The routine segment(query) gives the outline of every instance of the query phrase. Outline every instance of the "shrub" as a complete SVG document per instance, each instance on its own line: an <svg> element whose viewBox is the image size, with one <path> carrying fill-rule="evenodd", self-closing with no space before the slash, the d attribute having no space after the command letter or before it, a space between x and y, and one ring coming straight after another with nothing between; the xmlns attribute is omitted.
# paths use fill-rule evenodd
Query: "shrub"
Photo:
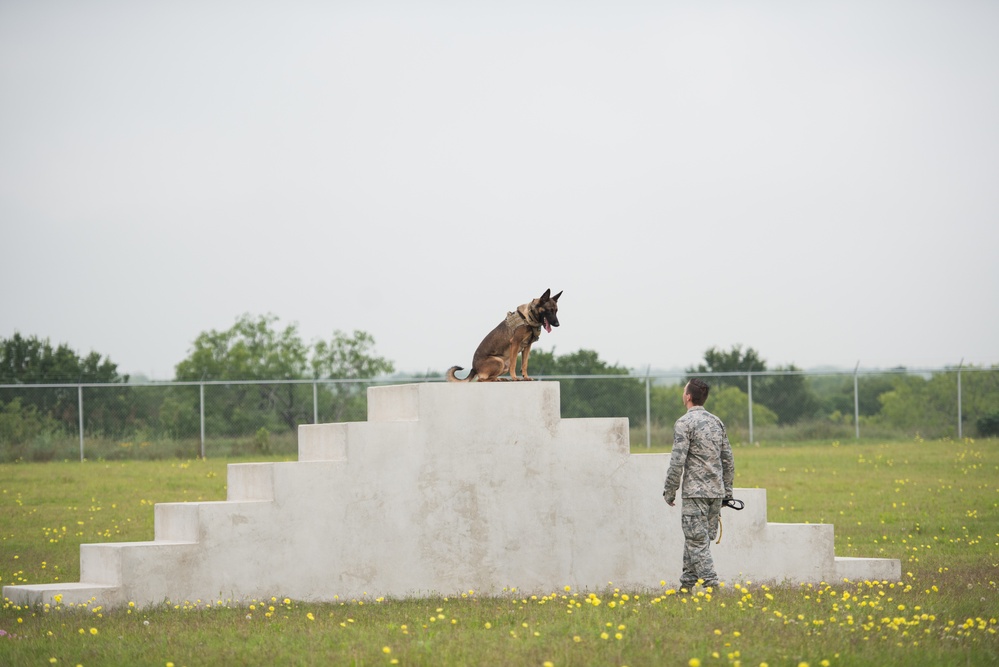
<svg viewBox="0 0 999 667"><path fill-rule="evenodd" d="M993 413L987 414L979 418L976 423L979 436L985 437L994 436L999 436L999 412L995 412Z"/></svg>
<svg viewBox="0 0 999 667"><path fill-rule="evenodd" d="M44 420L33 405L23 406L20 398L15 398L7 404L0 406L0 443L7 443L18 444L30 441L44 430Z"/></svg>
<svg viewBox="0 0 999 667"><path fill-rule="evenodd" d="M262 427L256 431L254 440L257 452L267 455L272 453L270 437L270 433L266 428Z"/></svg>

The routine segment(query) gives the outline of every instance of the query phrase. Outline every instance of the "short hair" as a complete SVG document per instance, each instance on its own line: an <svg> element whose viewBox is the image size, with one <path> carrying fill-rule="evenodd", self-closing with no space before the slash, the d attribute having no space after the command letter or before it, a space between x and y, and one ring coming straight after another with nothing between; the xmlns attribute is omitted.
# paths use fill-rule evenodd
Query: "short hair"
<svg viewBox="0 0 999 667"><path fill-rule="evenodd" d="M699 406L703 406L708 396L710 389L709 384L698 378L693 378L688 381L686 391L690 396L693 404Z"/></svg>

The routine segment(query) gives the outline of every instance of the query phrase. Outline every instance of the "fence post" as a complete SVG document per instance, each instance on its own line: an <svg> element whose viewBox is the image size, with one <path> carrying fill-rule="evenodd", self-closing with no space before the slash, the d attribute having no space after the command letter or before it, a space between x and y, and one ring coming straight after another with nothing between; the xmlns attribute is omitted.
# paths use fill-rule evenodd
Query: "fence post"
<svg viewBox="0 0 999 667"><path fill-rule="evenodd" d="M958 440L963 440L962 406L962 395L961 372L963 365L963 358L962 358L957 371L957 397L958 419Z"/></svg>
<svg viewBox="0 0 999 667"><path fill-rule="evenodd" d="M651 449L651 414L650 391L650 379L651 365L647 365L647 369L645 385L646 411L646 424L647 440L646 445L647 449Z"/></svg>
<svg viewBox="0 0 999 667"><path fill-rule="evenodd" d="M205 429L204 406L204 384L203 382L199 384L200 394L200 426L201 448L201 452L200 456L203 460L205 457Z"/></svg>
<svg viewBox="0 0 999 667"><path fill-rule="evenodd" d="M854 378L854 391L855 423L855 438L860 439L859 418L859 391L858 374L860 361L858 361L855 367Z"/></svg>
<svg viewBox="0 0 999 667"><path fill-rule="evenodd" d="M753 434L753 410L752 387L752 373L747 373L748 404L748 416L749 438L749 444L754 443Z"/></svg>
<svg viewBox="0 0 999 667"><path fill-rule="evenodd" d="M318 424L318 406L317 387L317 383L313 381L313 399L314 415L314 419L313 424Z"/></svg>
<svg viewBox="0 0 999 667"><path fill-rule="evenodd" d="M82 463L85 459L84 450L84 427L83 404L83 398L82 385L78 385L78 401L79 423L80 453L80 460Z"/></svg>

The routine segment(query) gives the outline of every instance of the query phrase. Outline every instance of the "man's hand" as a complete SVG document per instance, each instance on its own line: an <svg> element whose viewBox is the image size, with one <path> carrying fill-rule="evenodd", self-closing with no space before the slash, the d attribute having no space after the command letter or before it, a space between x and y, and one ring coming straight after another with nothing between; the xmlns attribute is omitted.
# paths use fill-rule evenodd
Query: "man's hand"
<svg viewBox="0 0 999 667"><path fill-rule="evenodd" d="M675 505L675 496L672 498L667 497L667 496L665 489L663 492L663 496L665 501L669 506L674 507Z"/></svg>
<svg viewBox="0 0 999 667"><path fill-rule="evenodd" d="M738 511L744 509L745 505L743 501L729 497L724 497L722 503L723 507L727 507Z"/></svg>

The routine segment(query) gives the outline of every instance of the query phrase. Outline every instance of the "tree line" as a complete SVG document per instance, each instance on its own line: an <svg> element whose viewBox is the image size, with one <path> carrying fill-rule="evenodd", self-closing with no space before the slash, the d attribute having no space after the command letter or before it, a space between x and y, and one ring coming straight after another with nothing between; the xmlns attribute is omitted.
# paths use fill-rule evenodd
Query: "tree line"
<svg viewBox="0 0 999 667"><path fill-rule="evenodd" d="M365 331L335 331L329 339L304 342L296 324L282 325L274 315L253 316L246 314L227 329L203 332L195 339L188 355L175 366L175 381L197 383L209 381L232 383L205 387L205 429L209 434L236 435L294 432L299 424L311 423L317 410L322 422L364 420L366 413L366 388L356 380L386 377L396 371L392 362L376 354L374 337ZM736 345L727 350L708 348L702 363L685 369L686 376L674 385L651 385L648 397L653 422L667 430L682 413L681 390L687 378L707 374L712 390L707 406L732 429L745 428L749 418L749 393L751 389L754 428L796 429L804 437L823 434L821 427L854 423L854 378L842 375L804 375L793 365L770 368L757 350ZM110 359L95 352L81 356L66 345L17 334L0 341L0 385L79 383L103 385L98 389L87 388L85 431L98 437L114 438L179 439L195 437L201 426L202 398L198 386L133 387ZM627 417L633 426L646 423L646 383L627 368L601 360L596 351L583 349L566 354L540 350L532 351L531 370L535 377L603 375L612 377L598 381L570 378L561 380L562 417ZM895 372L861 377L857 400L861 421L933 437L952 433L955 421L956 377L952 372L927 376ZM0 445L23 444L77 431L79 424L79 397L76 388L0 389ZM970 435L999 435L999 372L965 373L964 416ZM406 382L428 377L396 375L392 378ZM285 380L313 380L316 385L275 382ZM753 376L751 388L747 373L779 372Z"/></svg>
<svg viewBox="0 0 999 667"><path fill-rule="evenodd" d="M211 410L205 413L206 431L222 435L294 431L300 423L311 423L318 403L325 421L363 420L366 410L363 386L343 381L381 376L395 371L392 362L374 353L375 340L367 331L336 332L328 339L305 343L296 324L281 326L274 315L253 316L241 315L230 329L206 331L197 336L187 357L175 366L175 382L233 382L208 388L205 402L211 402ZM0 342L0 385L83 383L104 385L98 389L88 388L84 410L86 431L98 437L113 438L180 439L194 437L201 426L201 397L198 386L145 387L128 385L129 377L118 372L117 364L93 351L82 357L64 344L53 346L49 341L17 334ZM0 387L0 444L51 440L59 434L79 428L79 397L74 387L27 390ZM321 383L314 394L311 386L273 382L277 380L314 380Z"/></svg>

